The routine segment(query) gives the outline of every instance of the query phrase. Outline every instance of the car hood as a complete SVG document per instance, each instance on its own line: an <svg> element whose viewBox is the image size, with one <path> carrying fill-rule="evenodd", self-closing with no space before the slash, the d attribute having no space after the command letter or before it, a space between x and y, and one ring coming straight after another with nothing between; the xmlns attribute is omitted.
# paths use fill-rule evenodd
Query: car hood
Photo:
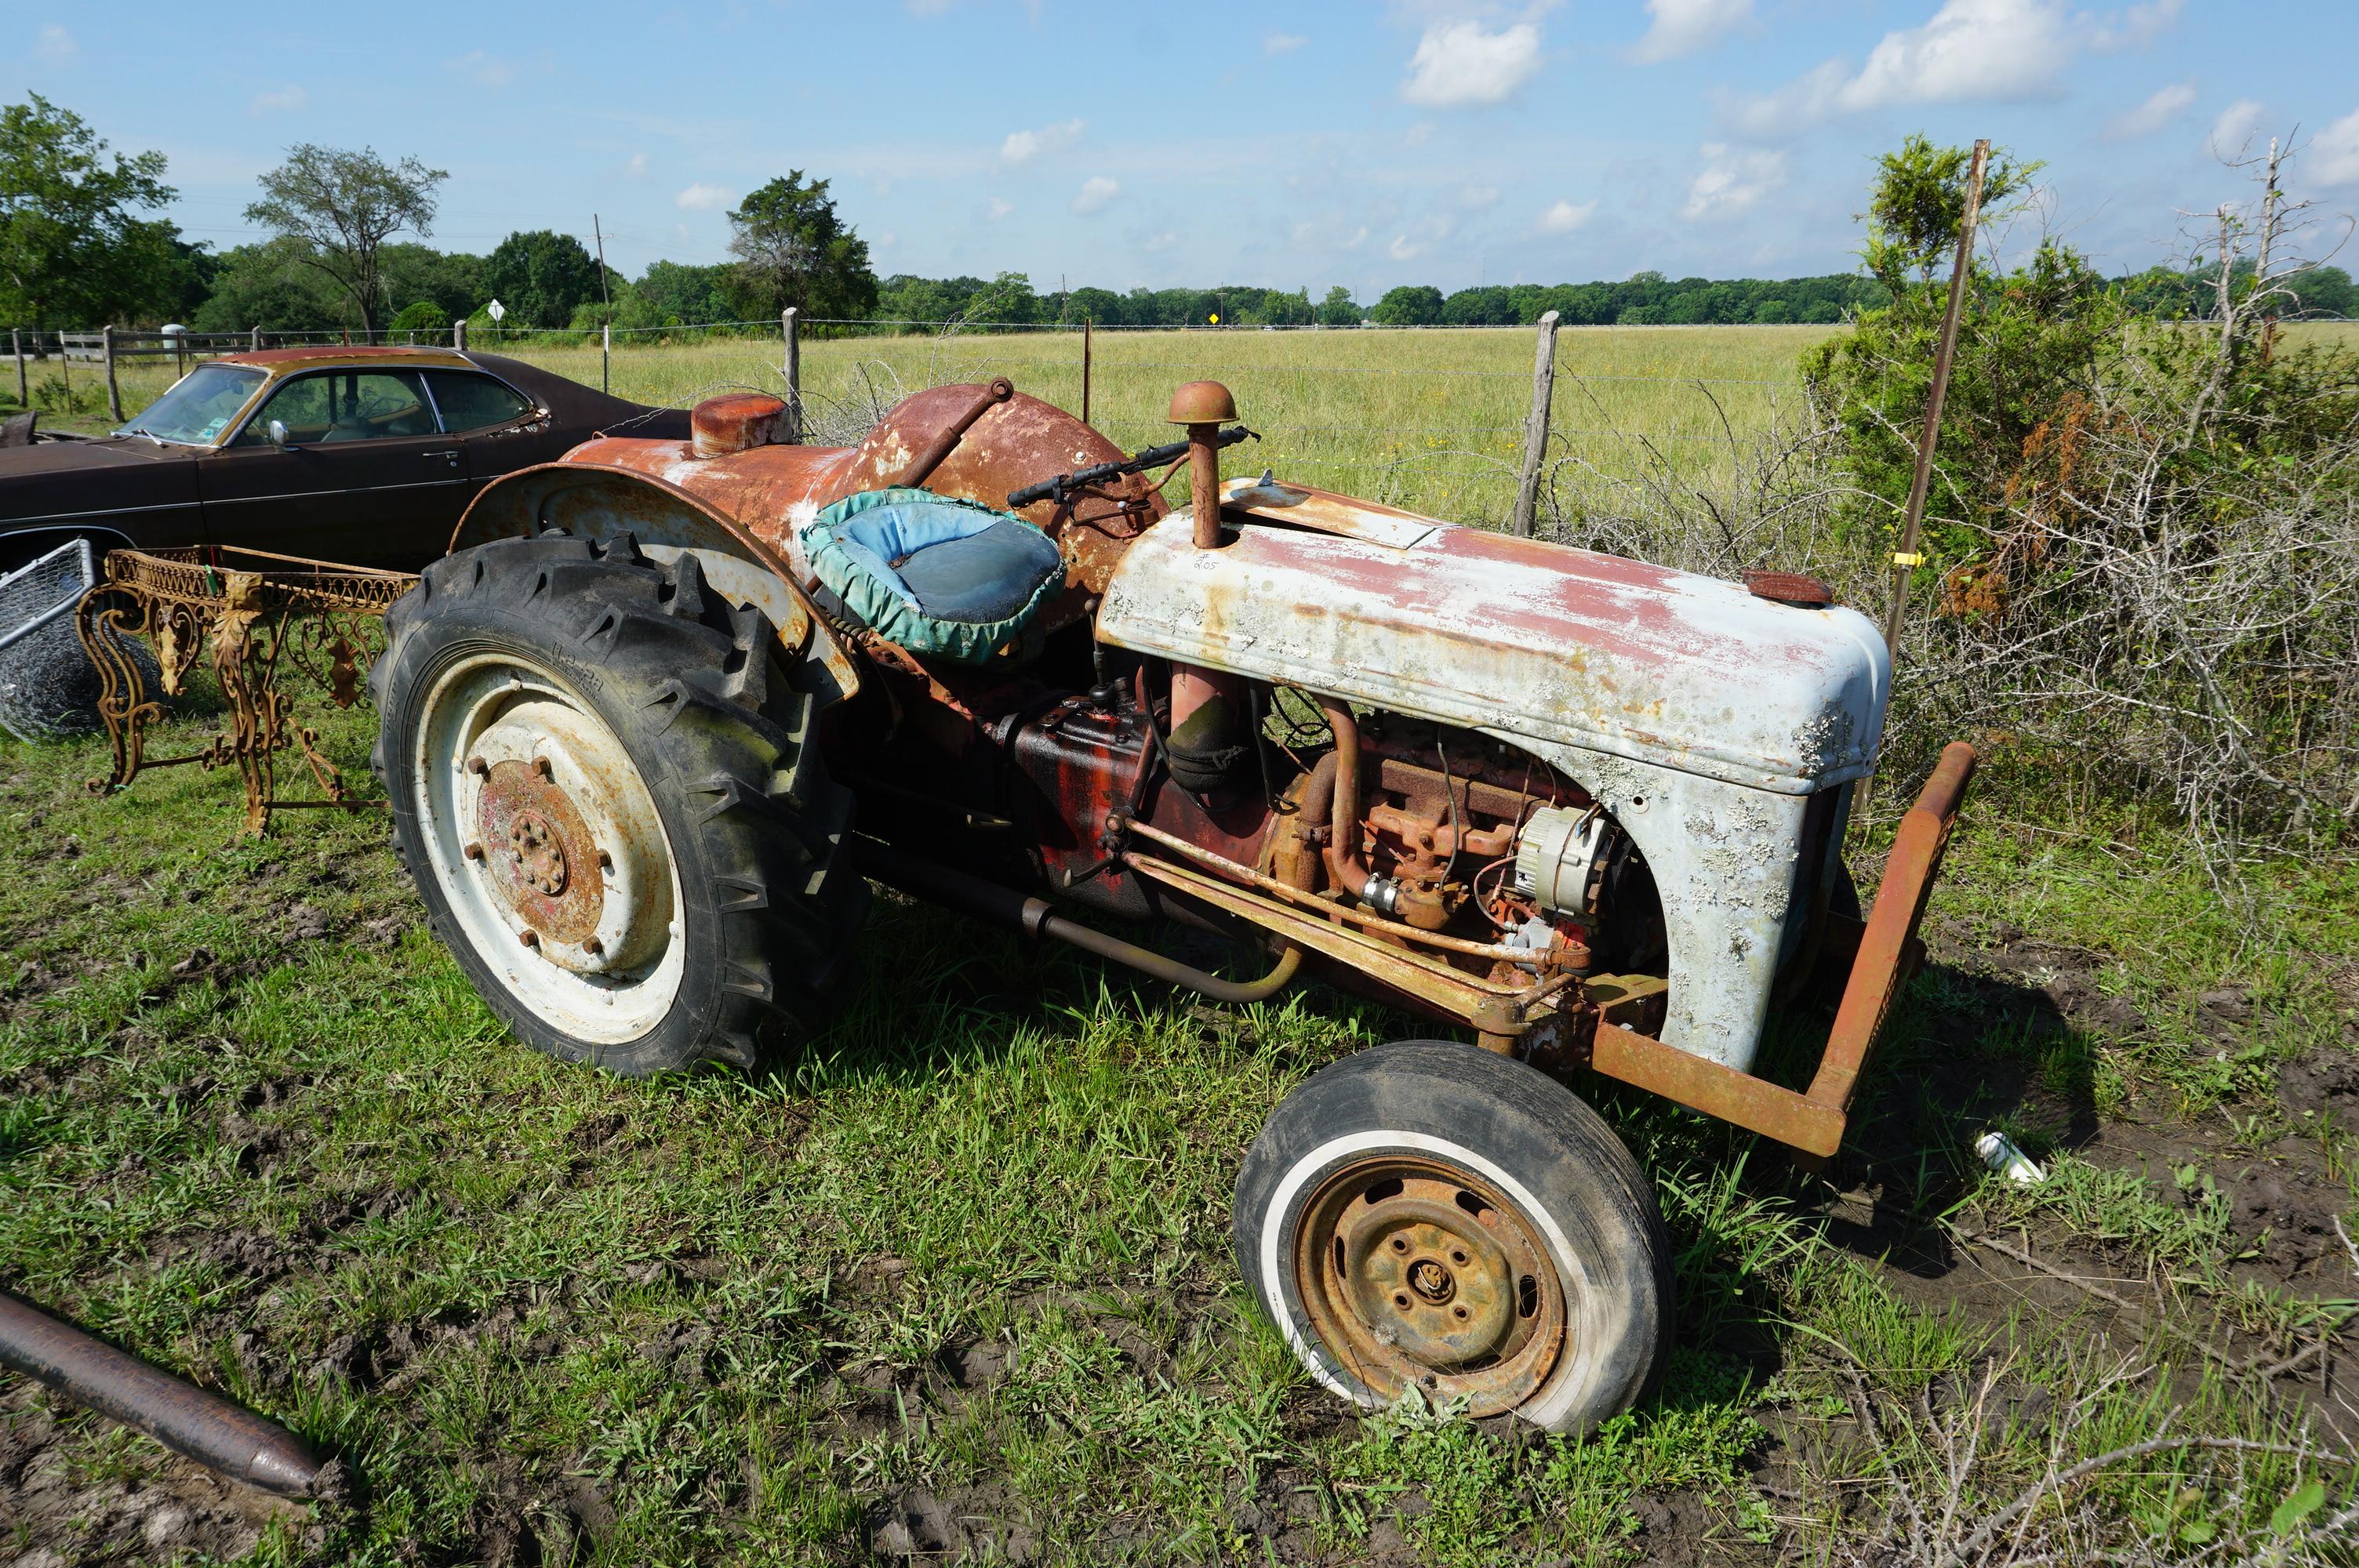
<svg viewBox="0 0 2359 1568"><path fill-rule="evenodd" d="M86 514L101 514L193 503L196 499L195 460L201 449L159 444L142 438L114 437L86 441L41 441L27 447L0 449L0 526L52 520Z"/></svg>

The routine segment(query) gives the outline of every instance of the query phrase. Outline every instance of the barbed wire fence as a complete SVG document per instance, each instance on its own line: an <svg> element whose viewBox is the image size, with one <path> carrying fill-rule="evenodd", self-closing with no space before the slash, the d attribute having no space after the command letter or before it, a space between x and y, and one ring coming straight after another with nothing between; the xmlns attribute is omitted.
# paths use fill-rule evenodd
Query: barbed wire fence
<svg viewBox="0 0 2359 1568"><path fill-rule="evenodd" d="M1771 451L1808 426L1790 352L1760 375L1726 373L1723 339L1697 353L1711 328L1538 328L1539 361L1524 370L1534 328L1039 324L964 317L942 320L805 319L791 311L777 319L584 330L465 323L447 330L377 333L378 342L459 346L517 358L634 401L682 407L725 390L761 390L784 395L799 408L803 440L853 443L897 400L927 386L1007 374L1022 390L1080 414L1125 448L1168 439L1164 401L1177 382L1212 377L1232 384L1245 421L1264 438L1243 457L1303 481L1458 521L1613 547L1643 519L1702 505L1725 520ZM364 341L346 329L256 330L234 333L13 332L20 401L67 414L130 417L195 362L221 353ZM1753 531L1728 527L1695 562L1728 570ZM1633 368L1654 357L1698 361L1690 372Z"/></svg>

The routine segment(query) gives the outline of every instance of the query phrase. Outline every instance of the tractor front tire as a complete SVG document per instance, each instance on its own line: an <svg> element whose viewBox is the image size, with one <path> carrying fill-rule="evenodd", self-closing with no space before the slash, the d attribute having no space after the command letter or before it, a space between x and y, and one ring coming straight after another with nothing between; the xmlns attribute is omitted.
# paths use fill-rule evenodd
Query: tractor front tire
<svg viewBox="0 0 2359 1568"><path fill-rule="evenodd" d="M438 559L386 616L387 646L370 676L381 728L372 764L392 806L395 843L440 936L493 1011L528 1045L636 1077L713 1060L750 1069L822 1025L864 906L866 888L844 857L852 799L826 775L816 748L814 697L799 689L760 610L730 603L707 584L693 554L658 564L625 537L604 546L556 533L490 543Z"/></svg>
<svg viewBox="0 0 2359 1568"><path fill-rule="evenodd" d="M1551 1432L1582 1431L1636 1402L1656 1377L1670 1342L1671 1256L1651 1184L1603 1120L1566 1088L1528 1065L1462 1044L1412 1040L1365 1050L1322 1069L1288 1097L1266 1123L1240 1171L1233 1217L1236 1256L1246 1287L1307 1368L1329 1390L1368 1409L1386 1407L1414 1392L1430 1407L1480 1417L1511 1412Z"/></svg>

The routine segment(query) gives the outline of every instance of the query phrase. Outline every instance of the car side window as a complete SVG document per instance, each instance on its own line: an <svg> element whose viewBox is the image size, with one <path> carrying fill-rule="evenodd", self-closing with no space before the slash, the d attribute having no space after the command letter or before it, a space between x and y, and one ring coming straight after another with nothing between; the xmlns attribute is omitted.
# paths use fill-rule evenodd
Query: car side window
<svg viewBox="0 0 2359 1568"><path fill-rule="evenodd" d="M425 372L446 432L466 432L516 420L527 413L531 406L513 389L490 377L462 371L437 371Z"/></svg>
<svg viewBox="0 0 2359 1568"><path fill-rule="evenodd" d="M361 371L337 370L297 376L275 392L241 431L234 445L243 447L269 444L268 427L273 419L285 423L290 444L326 444L435 435L438 430L417 373L408 371Z"/></svg>

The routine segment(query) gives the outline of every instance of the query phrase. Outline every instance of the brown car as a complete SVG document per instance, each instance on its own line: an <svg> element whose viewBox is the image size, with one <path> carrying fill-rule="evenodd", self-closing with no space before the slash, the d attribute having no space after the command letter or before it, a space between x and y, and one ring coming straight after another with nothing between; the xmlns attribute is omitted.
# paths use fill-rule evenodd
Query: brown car
<svg viewBox="0 0 2359 1568"><path fill-rule="evenodd" d="M79 535L100 546L234 546L409 571L443 554L459 516L484 484L512 470L551 460L602 430L684 439L688 414L628 403L514 359L448 349L330 346L278 349L233 354L201 364L111 437L46 439L0 451L0 571L11 569Z"/></svg>

